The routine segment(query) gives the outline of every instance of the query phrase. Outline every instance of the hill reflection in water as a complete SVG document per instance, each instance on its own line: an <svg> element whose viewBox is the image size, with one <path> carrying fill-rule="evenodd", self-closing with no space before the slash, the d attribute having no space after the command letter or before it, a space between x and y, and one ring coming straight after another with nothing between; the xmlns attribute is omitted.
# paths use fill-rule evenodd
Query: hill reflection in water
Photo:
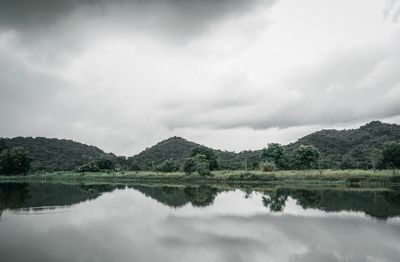
<svg viewBox="0 0 400 262"><path fill-rule="evenodd" d="M30 210L34 211L56 207L70 206L86 201L95 199L105 192L111 192L117 189L131 188L136 190L164 205L174 208L180 208L190 203L193 207L203 207L212 205L218 195L225 191L238 190L234 188L227 189L216 186L191 186L127 185L115 185L109 184L85 185L46 184L32 183L0 183L0 215L4 209L17 210ZM296 205L300 206L304 209L316 209L327 212L353 211L362 212L372 217L384 219L400 215L400 191L395 189L337 189L313 188L267 187L254 189L248 187L242 189L244 198L248 198L253 193L262 194L261 200L266 209L272 212L284 212L287 204L290 199L295 201Z"/></svg>
<svg viewBox="0 0 400 262"><path fill-rule="evenodd" d="M389 261L398 262L400 248L399 191L392 189L341 189L270 187L259 187L216 185L212 186L178 185L76 185L8 183L0 185L0 257L3 262L26 261L57 261L61 262L80 261L110 262L139 261L149 262L160 261L170 262L185 261L279 261L305 261L309 262L332 261Z"/></svg>

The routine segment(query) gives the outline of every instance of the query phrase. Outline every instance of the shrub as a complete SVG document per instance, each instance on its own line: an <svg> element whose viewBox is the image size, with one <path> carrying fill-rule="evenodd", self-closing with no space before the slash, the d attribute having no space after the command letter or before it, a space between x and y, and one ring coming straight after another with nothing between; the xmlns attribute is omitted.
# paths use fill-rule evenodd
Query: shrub
<svg viewBox="0 0 400 262"><path fill-rule="evenodd" d="M156 171L163 172L175 172L179 170L180 166L178 161L172 160L165 160L160 164L155 167Z"/></svg>
<svg viewBox="0 0 400 262"><path fill-rule="evenodd" d="M278 170L277 169L277 167L275 163L270 161L264 161L259 164L259 166L260 170L264 172L269 172Z"/></svg>
<svg viewBox="0 0 400 262"><path fill-rule="evenodd" d="M115 165L114 162L109 159L99 159L97 160L93 160L85 164L80 166L75 169L78 172L99 172L103 170L113 170L115 169Z"/></svg>
<svg viewBox="0 0 400 262"><path fill-rule="evenodd" d="M79 172L99 172L101 170L98 165L96 161L91 161L83 165L76 168L76 171Z"/></svg>

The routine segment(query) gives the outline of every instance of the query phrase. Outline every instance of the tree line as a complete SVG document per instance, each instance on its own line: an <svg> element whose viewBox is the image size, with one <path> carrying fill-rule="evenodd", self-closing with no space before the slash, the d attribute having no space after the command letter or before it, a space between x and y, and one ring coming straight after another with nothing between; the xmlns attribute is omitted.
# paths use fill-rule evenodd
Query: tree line
<svg viewBox="0 0 400 262"><path fill-rule="evenodd" d="M301 145L293 151L286 150L282 145L275 143L271 143L261 151L257 164L249 166L245 159L243 165L239 169L268 171L285 170L296 170L319 169L324 167L321 164L321 154L315 146L311 145ZM197 146L192 149L187 157L180 161L172 159L167 159L156 165L153 165L151 169L146 169L147 171L164 172L184 172L188 174L196 173L202 176L210 175L212 171L226 168L220 165L218 158L214 150L204 146ZM8 147L0 142L0 174L7 175L18 175L28 173L31 169L31 164L32 158L27 150L21 147ZM91 160L84 164L75 167L75 172L91 172L127 170L136 171L141 171L140 167L136 165L132 165L126 157L116 157L112 159L106 158L102 158ZM400 143L392 142L384 145L382 151L377 152L376 159L376 168L381 169L389 169L400 168Z"/></svg>

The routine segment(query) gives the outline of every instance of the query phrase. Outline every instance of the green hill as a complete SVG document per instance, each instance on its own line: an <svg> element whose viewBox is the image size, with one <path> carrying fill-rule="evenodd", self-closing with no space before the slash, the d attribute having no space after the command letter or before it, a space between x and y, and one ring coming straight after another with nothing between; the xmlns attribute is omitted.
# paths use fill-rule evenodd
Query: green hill
<svg viewBox="0 0 400 262"><path fill-rule="evenodd" d="M202 145L192 142L180 137L175 136L162 141L151 147L132 157L127 159L131 166L139 167L142 170L149 170L166 160L175 160L183 163L186 158L190 156L191 150ZM260 151L245 151L238 153L213 149L220 167L222 169L236 169L245 168L246 164L249 168L255 166L259 161Z"/></svg>
<svg viewBox="0 0 400 262"><path fill-rule="evenodd" d="M385 143L390 142L400 142L400 126L395 124L388 124L377 121L373 121L357 129L339 130L323 130L315 132L299 139L295 142L284 146L286 152L290 155L301 145L313 145L321 152L321 159L320 164L322 168L373 168L378 160L379 153ZM201 145L179 137L172 137L157 144L130 158L129 161L141 169L148 170L167 159L171 159L183 162L184 159L189 156L192 149ZM256 167L260 160L261 150L236 152L214 150L221 169L243 169L247 168L252 169Z"/></svg>
<svg viewBox="0 0 400 262"><path fill-rule="evenodd" d="M70 140L51 138L38 137L34 138L30 137L16 137L14 138L0 138L0 145L3 147L22 147L29 152L29 155L32 160L31 165L33 170L45 170L49 171L70 170L74 170L76 167L86 163L91 160L104 158L113 159L117 156L107 153L96 147L87 145Z"/></svg>
<svg viewBox="0 0 400 262"><path fill-rule="evenodd" d="M181 162L190 155L192 149L200 146L201 145L187 140L183 138L175 136L162 141L151 147L146 149L140 153L132 157L128 158L129 165L138 167L142 170L149 170L166 160L175 160Z"/></svg>
<svg viewBox="0 0 400 262"><path fill-rule="evenodd" d="M372 168L376 161L380 151L385 143L390 142L400 142L400 126L395 124L389 124L378 121L373 121L357 129L339 130L321 130L301 138L294 143L289 144L285 147L287 151L291 152L301 144L308 145L313 145L321 152L321 163L322 167L335 168Z"/></svg>
<svg viewBox="0 0 400 262"><path fill-rule="evenodd" d="M299 139L295 142L284 146L285 151L290 155L301 145L313 145L321 152L320 168L373 168L377 163L384 144L388 142L400 142L400 126L395 124L388 124L377 121L373 121L357 129L339 130L323 130L315 132ZM69 140L39 137L35 138L29 137L18 137L14 138L0 138L0 147L11 147L20 146L26 149L33 160L32 165L33 170L70 170L91 160L106 158L116 160L116 155L106 153L98 148ZM164 161L169 159L178 161L182 164L190 154L192 149L202 145L178 137L172 137L162 141L134 156L128 158L123 165L131 169L150 170ZM224 151L213 149L221 169L255 169L260 161L261 150L236 152Z"/></svg>

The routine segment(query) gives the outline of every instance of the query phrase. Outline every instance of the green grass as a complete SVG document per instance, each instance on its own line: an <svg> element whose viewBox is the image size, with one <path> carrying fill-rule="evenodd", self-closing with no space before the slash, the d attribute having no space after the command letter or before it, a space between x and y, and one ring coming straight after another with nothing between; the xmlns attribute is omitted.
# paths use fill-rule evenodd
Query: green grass
<svg viewBox="0 0 400 262"><path fill-rule="evenodd" d="M95 172L79 173L63 171L64 172L56 172L29 174L25 176L0 176L0 181L98 181L126 182L133 181L169 182L196 183L258 183L279 184L283 183L290 184L365 184L392 185L400 185L400 170L381 170L377 171L369 170L309 170L303 171L293 170L289 171L261 172L261 171L214 171L211 176L201 176L197 174L187 175L183 173L135 172L131 171L127 172Z"/></svg>

